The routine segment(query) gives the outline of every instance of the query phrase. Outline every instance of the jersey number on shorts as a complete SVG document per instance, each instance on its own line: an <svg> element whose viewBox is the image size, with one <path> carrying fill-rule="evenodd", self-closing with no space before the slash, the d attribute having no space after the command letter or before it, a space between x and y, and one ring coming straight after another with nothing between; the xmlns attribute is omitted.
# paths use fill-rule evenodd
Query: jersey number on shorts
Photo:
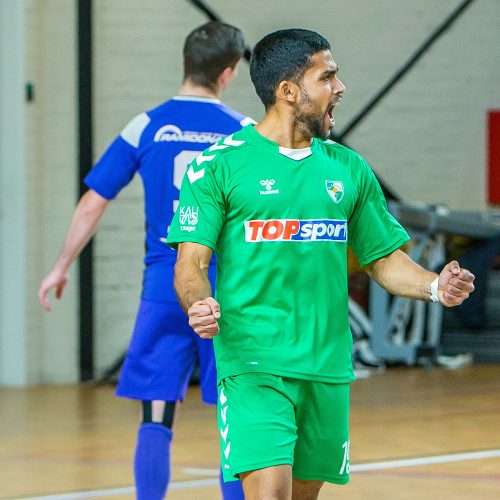
<svg viewBox="0 0 500 500"><path fill-rule="evenodd" d="M349 455L350 441L345 441L342 446L344 450L344 454L343 461L342 465L340 469L339 474L345 474L343 473L349 474L350 470L350 462Z"/></svg>

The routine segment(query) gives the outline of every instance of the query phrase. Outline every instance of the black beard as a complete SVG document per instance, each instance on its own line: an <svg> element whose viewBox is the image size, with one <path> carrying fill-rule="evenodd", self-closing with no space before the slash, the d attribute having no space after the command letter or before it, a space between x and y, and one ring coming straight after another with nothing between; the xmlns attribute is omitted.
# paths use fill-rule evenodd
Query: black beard
<svg viewBox="0 0 500 500"><path fill-rule="evenodd" d="M317 117L309 114L298 114L297 116L298 126L299 130L306 136L311 137L317 137L326 140L329 136L329 130L327 134L323 127L323 120L319 120Z"/></svg>
<svg viewBox="0 0 500 500"><path fill-rule="evenodd" d="M304 104L310 104L311 100L306 91L302 89L303 102L298 110L297 109L296 119L299 131L304 135L308 137L318 137L325 141L329 136L331 131L325 132L323 127L324 117L318 118L316 115L302 111Z"/></svg>

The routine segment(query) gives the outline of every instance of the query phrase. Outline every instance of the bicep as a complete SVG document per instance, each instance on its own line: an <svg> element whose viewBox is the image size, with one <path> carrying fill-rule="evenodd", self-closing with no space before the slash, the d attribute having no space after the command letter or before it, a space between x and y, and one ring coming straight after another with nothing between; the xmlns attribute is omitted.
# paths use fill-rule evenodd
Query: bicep
<svg viewBox="0 0 500 500"><path fill-rule="evenodd" d="M382 279L385 274L394 272L395 273L405 272L403 271L407 266L411 266L414 263L402 250L398 249L385 256L374 260L363 267L363 268L367 274L378 282Z"/></svg>

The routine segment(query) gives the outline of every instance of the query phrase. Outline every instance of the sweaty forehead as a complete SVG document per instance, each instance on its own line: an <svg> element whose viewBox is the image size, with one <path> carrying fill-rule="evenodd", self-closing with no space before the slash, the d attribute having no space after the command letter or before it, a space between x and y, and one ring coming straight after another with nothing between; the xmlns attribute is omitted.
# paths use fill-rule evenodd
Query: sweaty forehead
<svg viewBox="0 0 500 500"><path fill-rule="evenodd" d="M315 53L312 57L312 66L307 70L313 72L322 72L326 71L330 72L332 71L336 72L338 68L331 54L330 50L325 50Z"/></svg>

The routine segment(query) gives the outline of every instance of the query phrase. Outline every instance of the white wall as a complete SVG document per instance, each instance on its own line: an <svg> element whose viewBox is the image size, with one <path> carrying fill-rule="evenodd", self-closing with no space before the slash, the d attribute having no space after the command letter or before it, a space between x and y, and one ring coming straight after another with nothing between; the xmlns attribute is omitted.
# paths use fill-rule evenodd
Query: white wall
<svg viewBox="0 0 500 500"><path fill-rule="evenodd" d="M495 20L500 18L500 3L495 0L479 0L432 49L356 131L347 139L351 146L361 152L389 185L406 200L448 204L452 208L485 208L485 113L487 108L499 105L500 66L491 63L498 58L499 30ZM334 58L340 67L340 77L349 88L336 114L339 131L433 30L460 2L456 0L402 2L398 0L375 2L368 0L311 0L306 3L291 0L286 3L255 0L251 2L210 0L209 4L227 21L239 26L252 46L265 34L276 29L297 26L317 30L332 42ZM132 2L96 0L96 150L101 152L131 116L160 102L176 91L180 82L182 41L188 31L205 20L186 2ZM141 186L136 181L112 205L97 239L97 361L99 369L106 366L125 348L131 331L139 295L143 234ZM262 114L262 108L255 94L248 75L248 66L243 63L237 82L229 88L224 99L226 103L258 119Z"/></svg>
<svg viewBox="0 0 500 500"><path fill-rule="evenodd" d="M500 3L496 0L477 0L406 76L348 139L349 144L363 154L382 177L407 201L442 202L453 208L483 209L486 205L485 192L485 118L487 108L500 107L500 26ZM334 57L340 68L339 76L347 86L345 98L336 112L337 130L341 129L407 59L427 36L460 4L462 0L418 0L413 2L354 0L287 2L287 9L279 1L271 5L261 0L248 3L211 0L210 4L228 19L240 24L253 44L267 32L284 27L301 26L319 31L332 42ZM269 13L265 15L251 15L256 12Z"/></svg>
<svg viewBox="0 0 500 500"><path fill-rule="evenodd" d="M49 313L45 312L38 303L36 294L41 280L52 268L68 225L77 198L77 161L76 138L77 128L76 65L75 3L64 0L26 0L26 45L27 79L34 83L35 97L33 102L26 104L27 131L26 135L28 235L28 257L27 304L29 335L29 381L34 382L68 382L78 380L78 328L76 287L77 283L76 269L72 269L70 282L60 303L52 297L53 311Z"/></svg>
<svg viewBox="0 0 500 500"><path fill-rule="evenodd" d="M27 353L26 290L27 259L26 252L27 229L26 216L26 184L24 144L25 127L24 104L24 80L25 76L24 51L24 2L13 3L6 0L0 0L0 192L0 384L13 385L24 385L27 381Z"/></svg>
<svg viewBox="0 0 500 500"><path fill-rule="evenodd" d="M351 146L361 152L392 188L408 201L441 202L453 208L485 208L485 115L487 108L500 107L499 27L500 3L496 0L477 0L347 140ZM76 171L75 20L74 3L63 0L26 0L27 29L26 48L27 77L36 82L36 102L27 105L27 175L29 239L37 243L28 245L28 306L31 380L74 381L77 371L77 300L73 280L63 301L50 315L43 313L34 300L36 286L55 259L76 198ZM242 28L251 46L266 33L284 27L305 27L319 31L332 42L334 57L340 68L339 76L349 88L336 116L339 131L434 29L454 9L461 0L417 0L413 2L360 0L320 0L276 2L208 0L209 5L227 21ZM181 52L184 35L206 19L185 0L94 0L95 115L95 150L97 158L131 117L175 94L182 76ZM127 345L140 293L143 245L142 188L135 180L109 208L96 239L96 358L98 370L106 368ZM227 91L224 102L257 119L263 114L250 82L247 64L243 64L237 81Z"/></svg>

